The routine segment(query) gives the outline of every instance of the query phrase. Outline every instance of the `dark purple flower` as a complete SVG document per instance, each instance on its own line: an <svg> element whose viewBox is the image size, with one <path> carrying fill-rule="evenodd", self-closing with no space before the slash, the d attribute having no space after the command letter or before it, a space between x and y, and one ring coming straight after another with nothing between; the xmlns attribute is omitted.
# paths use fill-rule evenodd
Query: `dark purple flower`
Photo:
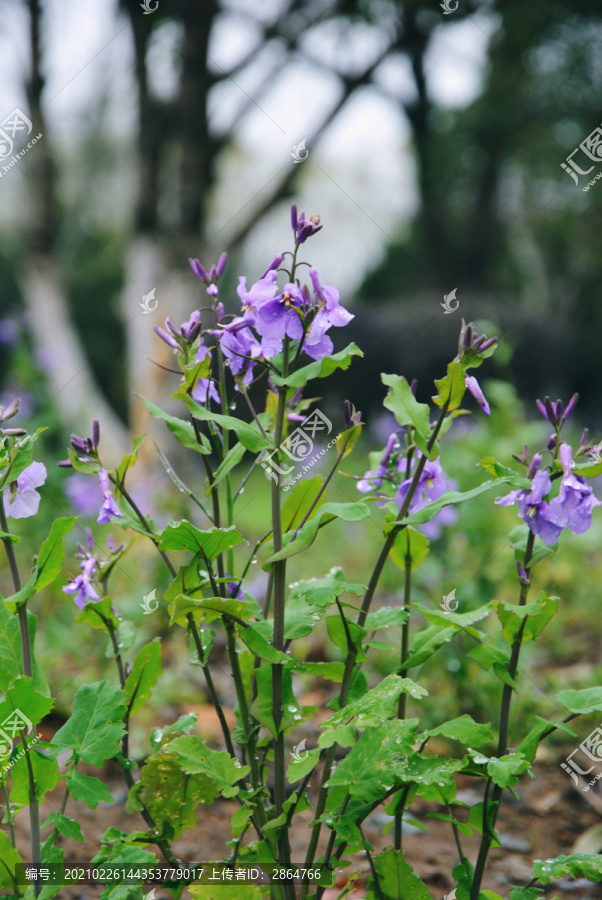
<svg viewBox="0 0 602 900"><path fill-rule="evenodd" d="M104 499L97 520L97 524L103 524L111 521L111 517L122 518L123 516L118 507L112 495L108 472L102 468L98 475Z"/></svg>
<svg viewBox="0 0 602 900"><path fill-rule="evenodd" d="M97 601L101 599L94 589L91 583L91 578L97 563L95 558L91 557L81 564L82 570L82 574L78 576L62 589L65 593L76 595L73 598L76 605L81 609L87 604L88 600Z"/></svg>
<svg viewBox="0 0 602 900"><path fill-rule="evenodd" d="M306 220L304 211L298 216L296 204L293 204L291 208L291 223L295 238L295 243L301 244L305 242L307 238L318 232L323 227L320 223L320 217L314 215L308 220Z"/></svg>
<svg viewBox="0 0 602 900"><path fill-rule="evenodd" d="M533 534L538 535L549 547L556 543L561 532L566 525L566 517L560 506L557 498L548 503L544 498L551 492L551 480L547 471L539 470L531 482L530 490L526 489L515 490L504 496L495 500L496 504L508 506L517 502L519 507L519 516L529 527Z"/></svg>
<svg viewBox="0 0 602 900"><path fill-rule="evenodd" d="M277 270L281 264L284 258L284 254L281 253L276 256L265 270L260 277L260 280L265 279L269 272Z"/></svg>
<svg viewBox="0 0 602 900"><path fill-rule="evenodd" d="M16 482L4 490L4 506L6 514L15 519L29 517L37 513L40 501L40 495L35 489L43 485L47 476L46 468L42 463L33 462L19 475Z"/></svg>
<svg viewBox="0 0 602 900"><path fill-rule="evenodd" d="M490 415L490 408L477 380L474 376L465 375L465 384L467 388L479 405L482 411L488 416Z"/></svg>
<svg viewBox="0 0 602 900"><path fill-rule="evenodd" d="M572 450L568 444L563 443L560 448L559 455L563 470L563 478L561 482L557 503L566 518L566 525L574 534L579 534L588 530L591 525L593 508L602 504L594 495L592 489L586 482L584 478L574 475L572 471Z"/></svg>

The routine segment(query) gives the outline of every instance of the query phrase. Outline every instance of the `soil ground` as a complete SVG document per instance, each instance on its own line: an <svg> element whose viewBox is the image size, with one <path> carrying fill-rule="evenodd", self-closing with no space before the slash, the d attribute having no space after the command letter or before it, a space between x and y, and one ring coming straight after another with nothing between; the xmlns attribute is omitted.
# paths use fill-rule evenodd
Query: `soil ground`
<svg viewBox="0 0 602 900"><path fill-rule="evenodd" d="M586 795L576 790L554 759L534 765L535 778L523 780L518 789L521 799L515 800L507 794L499 816L497 828L503 847L491 851L487 875L483 886L507 898L511 885L526 885L531 877L530 860L571 853L577 839L594 826L601 824L602 798ZM434 900L442 900L454 888L451 873L458 860L452 834L447 823L426 817L428 812L441 810L435 805L417 800L412 807L413 819L428 826L428 831L411 830L402 840L407 859L429 887ZM85 844L63 839L66 863L89 863L97 851L102 834L111 825L128 830L145 827L143 822L135 823L125 810L124 783L107 770L104 777L116 802L93 811L70 799L66 812L80 821ZM195 828L186 832L172 847L182 862L218 860L226 856L230 817L237 807L234 802L222 800L202 810ZM602 884L566 881L548 884L543 897L576 900L599 900L602 896ZM293 862L302 862L311 816L310 811L300 814L291 834ZM378 812L366 821L364 832L377 851L391 841L390 835L384 839L379 832L387 817ZM99 896L102 887L80 885L62 889L59 896L65 900L90 900ZM366 857L355 859L351 870L361 870L363 874L354 892L348 895L348 900L358 900L366 896L366 879L370 868ZM23 811L16 819L17 842L24 859L28 858L27 812ZM472 780L466 778L459 781L459 799L472 805L481 799ZM340 869L337 875L337 888L326 891L323 900L335 900L346 883L348 870ZM49 794L42 810L42 818L59 808L63 792ZM464 851L471 859L475 858L478 838L462 838ZM172 896L167 891L157 888L156 900Z"/></svg>

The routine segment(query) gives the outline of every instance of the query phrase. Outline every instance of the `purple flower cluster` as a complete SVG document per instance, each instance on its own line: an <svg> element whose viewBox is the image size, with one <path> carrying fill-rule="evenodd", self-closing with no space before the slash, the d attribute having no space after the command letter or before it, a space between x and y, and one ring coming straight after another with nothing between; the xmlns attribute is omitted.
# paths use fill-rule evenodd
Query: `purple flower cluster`
<svg viewBox="0 0 602 900"><path fill-rule="evenodd" d="M601 504L584 478L574 475L572 471L572 448L564 442L560 447L559 455L563 473L558 496L552 499L548 499L552 489L552 481L548 472L539 468L542 457L538 454L534 457L530 468L531 482L530 489L515 490L494 502L500 505L508 506L518 502L519 516L529 527L532 533L540 537L546 545L551 546L556 543L562 531L567 528L576 535L585 532L591 525L593 509Z"/></svg>
<svg viewBox="0 0 602 900"><path fill-rule="evenodd" d="M399 453L400 447L397 432L389 436L382 456L375 470L366 472L363 478L358 481L357 488L364 493L381 487L386 480L396 488L394 500L398 510L402 508L413 480L415 468L422 455L420 451L416 450L416 455L408 465L407 457ZM440 459L432 461L427 460L421 473L408 509L408 513L415 512L441 497L446 491L455 489L456 485L441 468ZM458 518L454 509L444 508L428 522L419 526L430 539L436 539L441 534L442 526L451 524ZM389 500L389 496L383 495L380 505Z"/></svg>

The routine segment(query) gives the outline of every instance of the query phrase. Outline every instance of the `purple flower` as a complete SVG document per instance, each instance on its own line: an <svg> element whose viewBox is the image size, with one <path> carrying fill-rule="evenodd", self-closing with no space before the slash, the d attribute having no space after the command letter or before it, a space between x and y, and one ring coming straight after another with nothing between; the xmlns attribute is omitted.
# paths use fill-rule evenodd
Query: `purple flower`
<svg viewBox="0 0 602 900"><path fill-rule="evenodd" d="M440 498L449 488L448 480L440 464L439 459L432 461L427 460L419 479L417 487L407 512L413 512ZM399 509L402 507L413 479L411 475L400 484L396 496L396 503ZM399 465L405 465L405 460L400 458ZM417 460L422 455L418 452Z"/></svg>
<svg viewBox="0 0 602 900"><path fill-rule="evenodd" d="M223 251L218 261L217 265L213 264L208 273L201 264L198 259L188 259L192 270L199 280L207 285L207 293L213 296L218 295L217 281L223 272L227 261L227 254Z"/></svg>
<svg viewBox="0 0 602 900"><path fill-rule="evenodd" d="M97 601L101 599L92 586L91 581L92 575L97 563L95 558L91 557L81 564L82 574L78 576L62 589L65 593L76 595L73 598L76 605L81 609L85 606L88 600Z"/></svg>
<svg viewBox="0 0 602 900"><path fill-rule="evenodd" d="M602 504L594 495L592 489L582 477L576 476L572 473L572 450L568 444L562 443L559 453L564 475L556 502L566 518L566 524L573 533L579 534L588 530L591 525L592 513L593 508Z"/></svg>
<svg viewBox="0 0 602 900"><path fill-rule="evenodd" d="M518 502L519 510L519 516L529 527L532 533L539 536L549 547L555 544L566 523L566 516L557 498L548 503L544 498L551 492L551 480L547 471L541 470L536 473L531 483L530 490L526 489L515 490L504 496L495 500L496 504L508 506Z"/></svg>
<svg viewBox="0 0 602 900"><path fill-rule="evenodd" d="M251 330L247 319L238 317L228 325L223 327L222 331L214 332L219 339L224 356L228 359L231 371L234 377L243 373L243 382L246 386L252 381L253 377L254 360L264 357L263 348Z"/></svg>
<svg viewBox="0 0 602 900"><path fill-rule="evenodd" d="M240 276L237 291L242 303L243 311L245 313L253 310L263 303L273 298L277 290L277 272L273 270L269 270L265 276L261 278L247 291L246 284L246 276ZM250 320L253 321L253 317L249 316Z"/></svg>
<svg viewBox="0 0 602 900"><path fill-rule="evenodd" d="M89 477L80 473L76 473L67 479L64 485L64 490L75 512L85 516L90 515L98 508L99 496L99 492L97 484Z"/></svg>
<svg viewBox="0 0 602 900"><path fill-rule="evenodd" d="M25 518L36 514L38 510L40 501L40 494L34 489L43 485L47 476L46 467L41 463L33 461L18 477L16 483L16 491L13 484L4 490L4 506L6 514L13 518Z"/></svg>
<svg viewBox="0 0 602 900"><path fill-rule="evenodd" d="M110 522L112 517L122 518L123 517L112 495L108 472L102 468L98 475L103 494L104 500L99 512L97 523L102 524Z"/></svg>
<svg viewBox="0 0 602 900"><path fill-rule="evenodd" d="M220 398L215 384L211 378L199 378L195 387L192 392L192 396L195 401L202 404L207 404L209 398L213 399L216 403L220 404ZM206 357L211 355L211 350L202 343L198 347L196 362L202 362Z"/></svg>
<svg viewBox="0 0 602 900"><path fill-rule="evenodd" d="M383 455L374 473L370 471L366 472L363 478L357 484L357 489L364 493L368 492L374 488L380 488L386 475L393 450L397 441L397 436L396 432L390 435L387 441Z"/></svg>
<svg viewBox="0 0 602 900"><path fill-rule="evenodd" d="M199 310L194 310L187 321L178 326L167 316L165 320L165 329L156 325L152 328L158 336L173 349L179 350L183 349L184 345L193 343L201 329L201 314Z"/></svg>
<svg viewBox="0 0 602 900"><path fill-rule="evenodd" d="M465 375L465 384L467 388L479 405L482 411L488 416L490 415L490 408L477 380L474 376Z"/></svg>
<svg viewBox="0 0 602 900"><path fill-rule="evenodd" d="M308 220L306 220L304 211L298 216L296 204L293 204L291 208L291 223L293 231L295 235L295 243L300 244L305 242L307 238L318 232L323 227L320 223L320 217L314 215Z"/></svg>

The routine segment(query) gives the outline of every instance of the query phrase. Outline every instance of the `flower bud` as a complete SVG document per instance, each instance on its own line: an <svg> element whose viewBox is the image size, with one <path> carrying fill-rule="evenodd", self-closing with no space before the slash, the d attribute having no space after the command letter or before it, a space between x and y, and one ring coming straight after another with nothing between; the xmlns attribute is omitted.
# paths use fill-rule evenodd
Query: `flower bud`
<svg viewBox="0 0 602 900"><path fill-rule="evenodd" d="M517 570L520 583L527 588L530 584L530 579L526 569L523 564L519 561L516 562Z"/></svg>
<svg viewBox="0 0 602 900"><path fill-rule="evenodd" d="M227 252L222 252L219 258L216 268L216 277L220 277L224 271L227 260Z"/></svg>
<svg viewBox="0 0 602 900"><path fill-rule="evenodd" d="M563 420L568 419L572 412L575 406L579 399L579 393L574 393L570 399L564 412L562 416Z"/></svg>

